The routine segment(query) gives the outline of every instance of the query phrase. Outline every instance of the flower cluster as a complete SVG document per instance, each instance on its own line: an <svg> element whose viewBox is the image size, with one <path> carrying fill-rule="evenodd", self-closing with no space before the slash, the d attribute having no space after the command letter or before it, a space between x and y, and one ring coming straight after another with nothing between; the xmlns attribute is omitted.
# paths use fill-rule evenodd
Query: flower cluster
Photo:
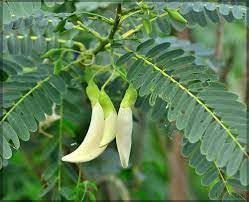
<svg viewBox="0 0 249 202"><path fill-rule="evenodd" d="M116 142L119 155L122 167L127 168L131 149L133 121L132 116L132 109L131 109L135 102L137 97L137 93L135 89L131 86L127 89L123 99L120 105L118 113L116 111L110 98L104 90L99 90L97 85L91 80L88 85L86 90L88 97L91 102L92 108L92 112L90 125L87 133L83 141L76 150L66 156L62 157L62 161L74 163L86 162L94 159L100 155L107 148L108 144L116 138Z"/></svg>

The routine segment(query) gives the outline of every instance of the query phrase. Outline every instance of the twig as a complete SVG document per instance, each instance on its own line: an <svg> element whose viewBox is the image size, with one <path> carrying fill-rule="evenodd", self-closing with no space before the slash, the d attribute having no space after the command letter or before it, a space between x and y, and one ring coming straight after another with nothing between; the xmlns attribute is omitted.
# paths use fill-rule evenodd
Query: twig
<svg viewBox="0 0 249 202"><path fill-rule="evenodd" d="M106 22L108 24L113 25L113 23L114 23L112 19L108 19L107 17L94 13L83 11L79 12L76 12L72 14L81 15L87 15L93 17L95 17L103 21L104 22Z"/></svg>
<svg viewBox="0 0 249 202"><path fill-rule="evenodd" d="M105 46L113 40L115 34L118 29L120 21L122 14L121 3L119 3L117 7L116 15L115 18L112 29L111 30L107 38L108 39L103 40L93 51L93 55L94 54L96 55L98 52L102 51Z"/></svg>
<svg viewBox="0 0 249 202"><path fill-rule="evenodd" d="M86 31L92 35L100 41L103 41L104 40L99 33L92 29L91 29L83 24L82 22L78 21L77 22L78 26L74 26L74 28L82 31Z"/></svg>
<svg viewBox="0 0 249 202"><path fill-rule="evenodd" d="M143 24L139 24L135 29L128 30L127 32L122 35L122 39L128 38L130 36L139 31L143 28ZM152 22L156 20L158 18L164 17L164 16L168 15L168 13L164 13L162 14L151 19L150 18L150 22Z"/></svg>

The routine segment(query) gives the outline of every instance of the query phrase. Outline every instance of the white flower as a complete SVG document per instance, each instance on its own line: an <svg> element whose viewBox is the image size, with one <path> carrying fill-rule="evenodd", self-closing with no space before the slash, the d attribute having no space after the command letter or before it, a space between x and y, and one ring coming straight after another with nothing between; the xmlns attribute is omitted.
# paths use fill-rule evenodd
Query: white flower
<svg viewBox="0 0 249 202"><path fill-rule="evenodd" d="M92 115L90 125L86 136L81 144L76 150L69 154L63 157L61 160L74 163L85 162L89 161L99 156L106 148L109 143L116 137L116 141L119 155L122 167L127 168L128 166L131 148L132 138L133 121L132 116L132 110L131 108L134 104L136 100L137 94L136 90L130 86L127 90L123 99L120 105L118 116L109 96L102 89L101 93L100 93L96 84L95 85L92 80L89 84L87 88L87 92L88 96L91 101L92 105Z"/></svg>
<svg viewBox="0 0 249 202"><path fill-rule="evenodd" d="M103 137L100 143L100 147L106 146L108 144L115 138L117 126L117 114L115 109L110 98L109 97L104 91L102 91L100 97L100 103L104 110L105 120L105 124L103 133Z"/></svg>
<svg viewBox="0 0 249 202"><path fill-rule="evenodd" d="M115 137L117 126L117 113L115 112L111 112L105 119L105 125L103 135L103 137L100 143L100 147L106 146L108 144L112 141Z"/></svg>
<svg viewBox="0 0 249 202"><path fill-rule="evenodd" d="M83 141L79 147L74 151L66 156L62 157L62 161L65 161L75 163L86 162L91 160L99 156L105 150L107 146L99 147L101 141L103 136L103 132L105 123L104 118L104 112L101 105L99 104L98 99L98 92L97 94L98 89L96 85L91 84L89 84L93 86L88 86L87 92L92 104L92 113L90 125L87 133Z"/></svg>
<svg viewBox="0 0 249 202"><path fill-rule="evenodd" d="M130 107L122 108L121 106L118 113L117 127L118 129L116 135L116 142L120 158L121 164L123 168L127 168L129 160L131 148L132 138L132 132L133 124L132 115L132 111Z"/></svg>
<svg viewBox="0 0 249 202"><path fill-rule="evenodd" d="M129 87L126 91L125 95L120 105L120 108L118 114L117 126L116 141L121 164L123 168L127 168L128 166L131 148L132 140L132 134L133 124L132 111L131 107L133 106L135 102L137 97L137 93L135 89L131 86L129 86Z"/></svg>

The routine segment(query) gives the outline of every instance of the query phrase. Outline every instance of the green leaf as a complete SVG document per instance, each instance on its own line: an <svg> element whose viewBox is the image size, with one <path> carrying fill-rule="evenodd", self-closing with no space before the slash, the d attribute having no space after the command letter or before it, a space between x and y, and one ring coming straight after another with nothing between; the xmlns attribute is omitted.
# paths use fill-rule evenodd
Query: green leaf
<svg viewBox="0 0 249 202"><path fill-rule="evenodd" d="M52 113L52 102L46 97L48 96L44 96L45 92L44 92L40 89L38 90L36 90L33 94L33 95L36 99L36 100L39 104L41 108L47 115L51 115Z"/></svg>
<svg viewBox="0 0 249 202"><path fill-rule="evenodd" d="M95 197L94 193L90 192L88 192L88 196L91 202L92 201L96 201L96 197Z"/></svg>
<svg viewBox="0 0 249 202"><path fill-rule="evenodd" d="M237 191L238 192L245 192L249 190L249 187L244 185L240 182L240 179L228 179L227 182L227 184L233 187L233 189Z"/></svg>
<svg viewBox="0 0 249 202"><path fill-rule="evenodd" d="M206 172L203 176L201 180L202 185L207 186L214 182L217 178L218 178L219 174L216 168L211 168L213 169L208 170L208 172Z"/></svg>
<svg viewBox="0 0 249 202"><path fill-rule="evenodd" d="M45 180L47 181L57 172L58 168L58 167L57 163L51 163L53 164L49 165L49 167L43 172L41 177Z"/></svg>
<svg viewBox="0 0 249 202"><path fill-rule="evenodd" d="M245 201L245 200L240 194L236 193L228 193L226 192L223 197L223 200L224 202L237 201L235 202L239 201L237 202L241 201Z"/></svg>
<svg viewBox="0 0 249 202"><path fill-rule="evenodd" d="M217 163L218 166L220 167L224 167L230 159L232 156L233 151L235 147L236 146L234 142L230 142L232 143L228 143L224 144L223 149L222 149L220 154L218 154Z"/></svg>
<svg viewBox="0 0 249 202"><path fill-rule="evenodd" d="M49 182L45 189L43 189L39 196L41 198L48 194L54 187L56 184L57 180L57 176L50 180Z"/></svg>
<svg viewBox="0 0 249 202"><path fill-rule="evenodd" d="M12 151L8 142L4 136L2 135L4 134L0 134L0 143L2 147L2 149L0 151L1 155L3 158L4 159L10 159L12 155ZM2 128L2 124L1 127ZM2 131L2 129L0 130Z"/></svg>
<svg viewBox="0 0 249 202"><path fill-rule="evenodd" d="M36 122L32 114L29 110L28 106L25 106L24 103L21 103L21 104L17 106L15 110L22 119L24 122L26 126L29 131L34 132L36 131L38 127Z"/></svg>
<svg viewBox="0 0 249 202"><path fill-rule="evenodd" d="M17 149L21 146L20 145L19 139L15 131L11 126L9 123L5 122L3 122L2 126L3 134L7 141L11 140L13 142L15 149Z"/></svg>
<svg viewBox="0 0 249 202"><path fill-rule="evenodd" d="M236 173L239 169L242 161L243 159L243 155L240 151L239 148L236 148L233 152L233 154L229 161L228 162L226 169L226 171L228 176L232 176L236 174Z"/></svg>
<svg viewBox="0 0 249 202"><path fill-rule="evenodd" d="M224 192L225 187L224 183L221 181L218 182L213 186L209 192L209 198L212 200L219 200L222 196L223 190Z"/></svg>
<svg viewBox="0 0 249 202"><path fill-rule="evenodd" d="M42 57L43 58L47 58L51 57L55 55L59 55L59 52L60 54L62 50L58 48L53 48L55 49L51 49L46 52Z"/></svg>
<svg viewBox="0 0 249 202"><path fill-rule="evenodd" d="M156 21L159 28L161 32L165 34L165 35L169 35L171 32L171 27L169 19L169 17L167 16L163 18L158 17Z"/></svg>
<svg viewBox="0 0 249 202"><path fill-rule="evenodd" d="M122 56L116 61L116 65L119 66L123 65L123 64L132 58L134 54L130 52L127 53Z"/></svg>
<svg viewBox="0 0 249 202"><path fill-rule="evenodd" d="M188 142L184 144L182 148L181 153L184 157L189 157L192 153L193 151L198 150L199 145L197 144L193 144L189 142Z"/></svg>
<svg viewBox="0 0 249 202"><path fill-rule="evenodd" d="M62 20L60 20L56 27L55 26L54 32L61 32L65 30L65 28L64 28L66 23L66 19Z"/></svg>
<svg viewBox="0 0 249 202"><path fill-rule="evenodd" d="M206 156L203 156L200 162L196 165L195 170L198 175L202 175L206 173L210 168L212 165L212 163L206 160L205 157Z"/></svg>
<svg viewBox="0 0 249 202"><path fill-rule="evenodd" d="M242 184L242 185L247 186L249 185L249 161L248 159L244 159L240 168L240 180Z"/></svg>
<svg viewBox="0 0 249 202"><path fill-rule="evenodd" d="M157 59L156 63L161 66L162 64L163 66L166 62L178 57L184 54L184 51L181 49L174 49L176 50L171 50L160 55Z"/></svg>
<svg viewBox="0 0 249 202"><path fill-rule="evenodd" d="M47 149L43 151L42 150L41 159L44 160L45 160L49 158L50 155L51 157L52 152L56 150L54 149L58 149L58 141L51 141L49 140L46 145L47 145Z"/></svg>
<svg viewBox="0 0 249 202"><path fill-rule="evenodd" d="M52 76L52 77L49 82L61 93L66 93L67 87L65 81L59 76Z"/></svg>
<svg viewBox="0 0 249 202"><path fill-rule="evenodd" d="M75 196L73 194L73 190L69 187L61 187L60 193L65 199L70 200L74 200L75 198Z"/></svg>
<svg viewBox="0 0 249 202"><path fill-rule="evenodd" d="M38 101L37 102L36 97L32 96L28 96L28 98L24 100L24 105L29 107L29 108L32 113L32 114L38 122L40 122L44 120L45 120L45 114L43 110L41 108Z"/></svg>
<svg viewBox="0 0 249 202"><path fill-rule="evenodd" d="M30 137L29 131L28 130L24 122L23 121L23 120L17 113L13 112L11 112L7 119L8 119L8 121L12 127L16 132L20 139L22 139L24 141L28 141Z"/></svg>
<svg viewBox="0 0 249 202"><path fill-rule="evenodd" d="M162 50L160 44L155 46L156 48L145 47L141 54L126 48L129 53L133 51L134 55L131 59L136 61L128 65L133 69L129 69L127 78L139 91L139 95L143 96L158 97L167 103L167 108L168 112L167 117L169 121L176 121L176 127L180 130L184 130L184 136L192 143L200 141L201 154L205 155L208 161L217 161L216 166L223 167L229 163L229 175L233 175L239 170L241 163L241 158L249 158L240 142L236 139L238 132L241 137L246 133L244 128L246 124L235 124L230 120L237 120L237 117L243 117L246 112L244 105L236 101L238 96L225 90L224 86L220 85L217 80L215 74L206 67L202 66L198 66L194 64L195 58L191 55L183 56L176 56L176 58L167 60L158 66L157 58L152 61L148 56L158 55L154 51ZM199 86L199 91L193 91L189 88L189 84L192 85L193 81L204 84ZM198 162L192 158L191 165L195 167L200 166ZM236 166L231 157L235 155L238 157ZM225 119L230 121L233 125L224 122ZM201 162L203 156L199 155L198 157ZM226 100L224 103L220 100Z"/></svg>
<svg viewBox="0 0 249 202"><path fill-rule="evenodd" d="M163 52L168 48L169 48L170 44L171 43L166 42L158 45L157 45L151 49L147 52L146 56L151 58L154 57L160 53Z"/></svg>
<svg viewBox="0 0 249 202"><path fill-rule="evenodd" d="M46 82L42 85L42 88L47 96L48 96L51 101L57 104L60 104L61 99L60 94L57 89L53 87L50 83Z"/></svg>
<svg viewBox="0 0 249 202"><path fill-rule="evenodd" d="M22 18L26 18L30 17L35 14L41 12L41 2L15 2L9 1L3 3L3 9L4 13L3 24L9 24L15 20L20 19L18 20L22 20ZM36 6L31 6L34 4L36 4Z"/></svg>
<svg viewBox="0 0 249 202"><path fill-rule="evenodd" d="M136 51L138 52L142 52L152 45L154 44L155 40L153 39L149 39L139 44L139 46L137 46Z"/></svg>

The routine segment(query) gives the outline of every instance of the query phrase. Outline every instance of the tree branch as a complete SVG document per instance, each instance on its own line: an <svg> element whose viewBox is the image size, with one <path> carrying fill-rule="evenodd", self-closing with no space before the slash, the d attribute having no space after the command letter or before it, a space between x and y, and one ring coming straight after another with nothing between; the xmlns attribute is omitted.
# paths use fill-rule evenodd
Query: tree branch
<svg viewBox="0 0 249 202"><path fill-rule="evenodd" d="M112 29L111 30L107 38L108 39L103 40L93 51L93 55L94 53L95 55L104 49L105 46L109 43L110 43L111 40L113 40L115 34L118 29L122 13L121 4L120 2L117 7L116 14Z"/></svg>

